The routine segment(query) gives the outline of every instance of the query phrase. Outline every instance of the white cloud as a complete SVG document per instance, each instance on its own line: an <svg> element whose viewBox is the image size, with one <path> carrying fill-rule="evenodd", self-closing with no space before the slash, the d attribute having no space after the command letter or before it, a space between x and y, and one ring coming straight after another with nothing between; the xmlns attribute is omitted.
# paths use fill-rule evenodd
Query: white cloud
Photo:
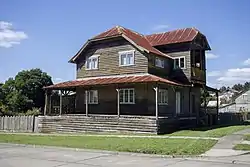
<svg viewBox="0 0 250 167"><path fill-rule="evenodd" d="M13 27L12 23L1 21L0 22L0 47L10 48L11 47L16 44L20 44L21 41L28 38L27 34L26 34L22 31L17 31L13 29Z"/></svg>
<svg viewBox="0 0 250 167"><path fill-rule="evenodd" d="M247 66L250 65L250 58L246 59L243 63L243 65Z"/></svg>
<svg viewBox="0 0 250 167"><path fill-rule="evenodd" d="M212 53L206 53L206 59L215 59L219 57L220 56Z"/></svg>
<svg viewBox="0 0 250 167"><path fill-rule="evenodd" d="M250 68L237 68L233 69L228 69L222 76L217 79L217 81L222 82L226 84L233 84L237 83L242 82L250 81Z"/></svg>
<svg viewBox="0 0 250 167"><path fill-rule="evenodd" d="M160 25L156 25L152 27L152 30L155 31L161 31L165 30L169 28L169 25L163 24L158 24Z"/></svg>
<svg viewBox="0 0 250 167"><path fill-rule="evenodd" d="M210 77L216 77L221 76L221 71L210 71L212 72L207 72L207 76Z"/></svg>

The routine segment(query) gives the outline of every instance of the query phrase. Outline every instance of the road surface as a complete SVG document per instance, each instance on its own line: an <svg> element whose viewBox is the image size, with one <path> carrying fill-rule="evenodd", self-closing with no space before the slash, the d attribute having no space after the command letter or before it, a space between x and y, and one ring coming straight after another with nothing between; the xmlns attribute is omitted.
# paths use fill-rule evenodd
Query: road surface
<svg viewBox="0 0 250 167"><path fill-rule="evenodd" d="M218 158L214 157L208 158L187 158L189 159L181 158L165 158L161 157L138 154L122 153L118 153L103 151L78 150L74 149L64 148L47 147L37 146L31 146L8 144L0 144L0 167L101 167L120 167L118 166L127 167L134 167L138 166L147 167L161 167L165 166L172 167L234 167L250 167L250 155L245 155L234 157L222 157Z"/></svg>

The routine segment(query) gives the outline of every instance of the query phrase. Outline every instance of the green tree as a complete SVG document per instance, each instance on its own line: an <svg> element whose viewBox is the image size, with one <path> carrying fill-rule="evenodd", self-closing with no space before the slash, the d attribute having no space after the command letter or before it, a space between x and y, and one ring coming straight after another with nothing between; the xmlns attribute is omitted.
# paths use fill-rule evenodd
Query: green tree
<svg viewBox="0 0 250 167"><path fill-rule="evenodd" d="M1 101L2 101L3 106L4 104L8 111L9 110L16 113L25 112L28 110L34 108L32 107L39 108L43 108L44 104L44 93L43 87L46 86L53 84L50 76L46 73L39 69L32 69L30 70L24 70L20 72L16 75L15 79L11 78L8 79L1 87L1 93L3 97Z"/></svg>

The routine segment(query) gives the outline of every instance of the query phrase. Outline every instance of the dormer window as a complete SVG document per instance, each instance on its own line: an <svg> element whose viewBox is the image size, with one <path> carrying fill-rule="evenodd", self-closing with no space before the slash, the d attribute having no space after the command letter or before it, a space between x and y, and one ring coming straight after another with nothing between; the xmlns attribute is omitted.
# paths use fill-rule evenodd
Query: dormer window
<svg viewBox="0 0 250 167"><path fill-rule="evenodd" d="M125 51L119 52L119 65L122 66L127 66L134 65L134 55L135 51L133 50L129 51Z"/></svg>
<svg viewBox="0 0 250 167"><path fill-rule="evenodd" d="M177 57L179 58L174 58L174 69L185 69L186 68L185 57Z"/></svg>
<svg viewBox="0 0 250 167"><path fill-rule="evenodd" d="M93 55L89 57L86 59L86 68L87 70L98 69L98 61L99 55Z"/></svg>
<svg viewBox="0 0 250 167"><path fill-rule="evenodd" d="M156 56L155 63L156 68L157 67L164 68L164 60L157 57Z"/></svg>

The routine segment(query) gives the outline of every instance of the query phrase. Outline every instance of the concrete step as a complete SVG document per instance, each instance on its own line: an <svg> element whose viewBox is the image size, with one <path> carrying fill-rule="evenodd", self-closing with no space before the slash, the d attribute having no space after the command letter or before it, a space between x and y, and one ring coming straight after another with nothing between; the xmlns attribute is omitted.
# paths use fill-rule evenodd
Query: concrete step
<svg viewBox="0 0 250 167"><path fill-rule="evenodd" d="M92 120L88 119L68 119L64 118L66 119L47 119L42 121L47 122L52 122L50 121L56 122L60 121L64 122L62 121L73 122L91 122L89 123L96 122L103 123L110 122L114 122L129 123L137 123L135 124L139 123L152 124L152 123L156 124L156 121L154 120L133 120L117 119L97 119L99 120L95 119Z"/></svg>
<svg viewBox="0 0 250 167"><path fill-rule="evenodd" d="M91 122L75 121L63 121L59 124L74 124L79 125L77 124L84 125L82 124L87 125L104 125L102 126L109 125L119 125L117 126L121 125L128 126L133 125L137 126L135 125L142 126L157 126L157 124L155 123L143 123L139 122L135 123L123 122ZM54 122L42 122L45 124L56 123Z"/></svg>
<svg viewBox="0 0 250 167"><path fill-rule="evenodd" d="M67 124L56 125L54 124L43 124L42 127L45 128L56 127L60 127L75 128L75 127L80 128L103 128L116 129L123 128L136 129L140 129L145 130L143 129L154 130L158 128L155 126L120 126L112 125L114 126L106 125L105 126L99 125L77 125L71 124L73 125Z"/></svg>
<svg viewBox="0 0 250 167"><path fill-rule="evenodd" d="M115 127L125 127L136 128L140 128L144 129L146 128L150 128L154 129L158 127L155 125L148 125L148 126L137 124L94 124L78 123L73 123L75 124L69 123L65 123L57 124L52 122L50 123L42 123L42 126L45 127L62 126L68 127L66 126L73 127L112 127L110 128Z"/></svg>
<svg viewBox="0 0 250 167"><path fill-rule="evenodd" d="M47 127L49 128L44 127L40 130L47 132L47 131L66 132L71 132L75 131L76 132L87 131L92 132L96 132L101 131L99 132L113 131L117 131L124 132L122 131L133 132L145 132L152 133L156 132L156 129L139 129L135 128L115 127L109 128L111 127L64 127L56 126L58 127L51 128Z"/></svg>

